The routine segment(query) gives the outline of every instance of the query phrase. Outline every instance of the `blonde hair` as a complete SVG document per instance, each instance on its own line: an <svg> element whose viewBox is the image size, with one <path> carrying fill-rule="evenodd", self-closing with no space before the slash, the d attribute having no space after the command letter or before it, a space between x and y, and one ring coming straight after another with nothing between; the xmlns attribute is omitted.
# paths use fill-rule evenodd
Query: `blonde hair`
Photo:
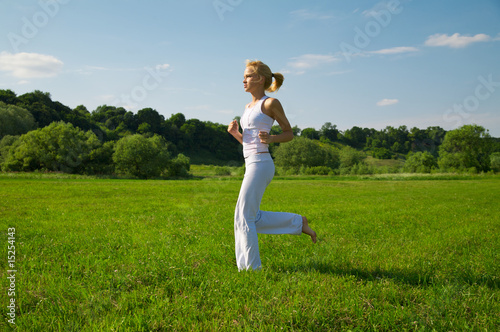
<svg viewBox="0 0 500 332"><path fill-rule="evenodd" d="M246 60L246 67L254 68L253 69L256 73L260 76L265 78L264 89L269 92L277 92L282 85L284 80L284 76L280 73L272 73L271 69L267 65L260 61L256 60L252 61L253 60ZM275 80L273 81L273 76Z"/></svg>

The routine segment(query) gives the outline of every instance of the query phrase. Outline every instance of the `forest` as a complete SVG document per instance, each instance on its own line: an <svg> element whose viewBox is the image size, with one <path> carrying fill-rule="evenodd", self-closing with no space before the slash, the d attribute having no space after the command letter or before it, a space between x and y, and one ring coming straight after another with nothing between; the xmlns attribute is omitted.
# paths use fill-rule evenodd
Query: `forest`
<svg viewBox="0 0 500 332"><path fill-rule="evenodd" d="M90 112L83 104L73 109L57 101L52 100L50 93L38 90L18 96L11 90L0 90L0 169L5 172L29 172L38 171L96 175L116 175L143 178L159 178L188 177L191 164L216 165L222 167L234 167L243 165L241 146L227 131L227 125L187 118L181 113L174 113L167 119L152 108L144 108L135 113L120 107L103 105ZM447 131L437 126L424 129L388 126L383 130L355 127L342 131L330 122L325 122L321 129L293 127L295 139L287 144L271 144L270 148L279 172L283 174L314 174L323 175L413 172L423 173L440 172L460 172L475 173L500 171L500 140L490 136L487 129L477 125L465 125L455 130ZM373 160L392 160L384 167L374 166ZM281 129L277 125L272 128L271 134L278 134Z"/></svg>

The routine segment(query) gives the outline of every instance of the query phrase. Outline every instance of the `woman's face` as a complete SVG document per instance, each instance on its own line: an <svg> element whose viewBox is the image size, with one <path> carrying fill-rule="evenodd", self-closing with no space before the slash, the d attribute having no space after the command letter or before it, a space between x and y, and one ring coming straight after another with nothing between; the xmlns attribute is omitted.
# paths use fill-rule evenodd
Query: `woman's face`
<svg viewBox="0 0 500 332"><path fill-rule="evenodd" d="M253 68L249 67L247 67L244 72L244 81L243 79L244 88L246 92L250 92L255 91L255 89L261 88L262 85L263 87L263 77L261 77L255 72Z"/></svg>

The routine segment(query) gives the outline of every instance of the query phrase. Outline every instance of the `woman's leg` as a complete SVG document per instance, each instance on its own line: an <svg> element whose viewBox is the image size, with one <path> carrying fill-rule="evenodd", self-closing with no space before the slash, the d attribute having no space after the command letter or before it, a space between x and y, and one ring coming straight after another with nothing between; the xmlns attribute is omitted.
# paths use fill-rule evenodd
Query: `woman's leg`
<svg viewBox="0 0 500 332"><path fill-rule="evenodd" d="M278 212L260 211L259 219L255 222L257 234L284 234L299 235L304 233L310 236L313 243L316 243L316 234L310 227L306 218L297 214L284 212ZM274 176L274 162L272 168L272 173Z"/></svg>
<svg viewBox="0 0 500 332"><path fill-rule="evenodd" d="M310 236L313 243L316 243L317 241L317 236L315 231L311 229L311 228L308 223L308 221L306 217L302 217L303 222L302 225L302 233L304 233Z"/></svg>
<svg viewBox="0 0 500 332"><path fill-rule="evenodd" d="M267 156L257 155L247 157L245 174L240 191L235 211L234 225L235 239L235 251L238 269L240 270L255 269L260 269L261 264L256 226L256 221L261 218L260 205L265 190L274 175L274 166L271 159L267 161Z"/></svg>

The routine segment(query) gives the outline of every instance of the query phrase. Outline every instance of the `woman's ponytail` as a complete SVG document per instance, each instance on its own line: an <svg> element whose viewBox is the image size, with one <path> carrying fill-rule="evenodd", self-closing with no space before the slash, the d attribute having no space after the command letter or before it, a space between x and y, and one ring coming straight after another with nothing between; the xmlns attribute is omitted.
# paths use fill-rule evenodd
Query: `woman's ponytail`
<svg viewBox="0 0 500 332"><path fill-rule="evenodd" d="M274 77L274 81L266 91L271 92L275 92L279 90L279 89L282 85L284 80L284 76L280 73L274 73L273 72L272 77Z"/></svg>

